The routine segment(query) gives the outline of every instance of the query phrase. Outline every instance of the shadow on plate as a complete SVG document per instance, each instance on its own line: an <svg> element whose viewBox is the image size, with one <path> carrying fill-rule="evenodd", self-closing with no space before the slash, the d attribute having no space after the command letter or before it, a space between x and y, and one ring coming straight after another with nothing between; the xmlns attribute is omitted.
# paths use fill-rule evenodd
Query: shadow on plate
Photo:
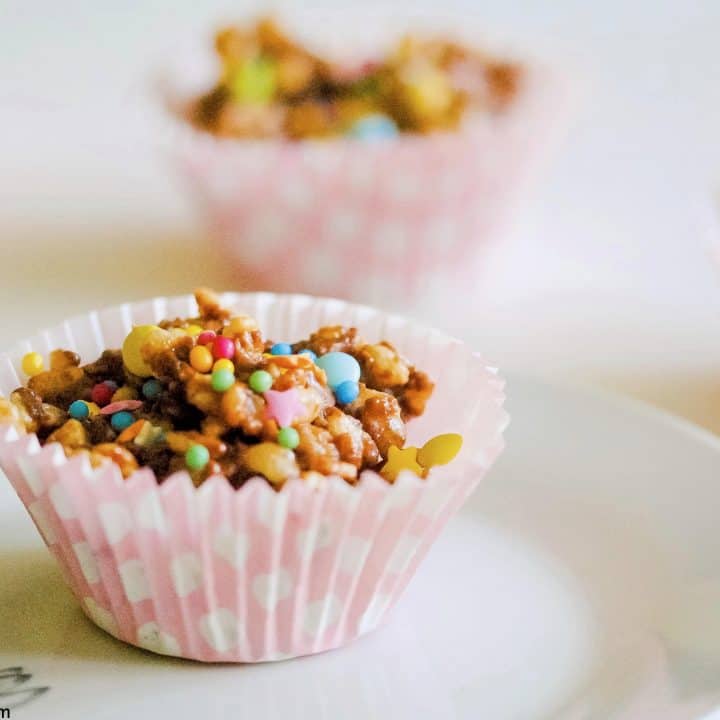
<svg viewBox="0 0 720 720"><path fill-rule="evenodd" d="M165 663L187 664L187 661L157 656L125 644L106 634L85 617L76 600L65 584L53 558L45 549L5 551L0 557L0 656L2 665L22 656L50 656L132 663Z"/></svg>

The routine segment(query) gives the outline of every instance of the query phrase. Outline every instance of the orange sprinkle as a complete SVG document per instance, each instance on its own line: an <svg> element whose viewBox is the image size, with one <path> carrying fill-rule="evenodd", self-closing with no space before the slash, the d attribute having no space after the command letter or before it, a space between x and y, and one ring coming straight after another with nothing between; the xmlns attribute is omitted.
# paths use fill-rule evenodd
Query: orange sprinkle
<svg viewBox="0 0 720 720"><path fill-rule="evenodd" d="M130 425L117 437L116 442L121 443L128 442L134 439L139 434L147 420L143 419L140 419Z"/></svg>

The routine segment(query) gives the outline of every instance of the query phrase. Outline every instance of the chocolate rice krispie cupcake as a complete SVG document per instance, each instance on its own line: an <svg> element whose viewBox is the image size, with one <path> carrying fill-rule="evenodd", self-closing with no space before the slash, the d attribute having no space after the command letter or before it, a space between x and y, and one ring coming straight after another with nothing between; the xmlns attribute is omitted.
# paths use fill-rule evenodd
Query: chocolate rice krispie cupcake
<svg viewBox="0 0 720 720"><path fill-rule="evenodd" d="M122 307L74 319L0 359L0 461L89 617L115 637L154 651L202 660L261 661L311 653L345 644L376 625L392 605L442 525L471 490L500 449L505 418L499 381L457 341L371 310L302 296L239 295L222 298L203 288L195 293L195 303L183 298ZM393 345L397 336L438 374L438 385ZM423 436L416 445L407 438L415 423ZM94 344L99 352L86 356L86 345ZM461 453L464 435L473 439ZM381 326L389 339L375 337Z"/></svg>
<svg viewBox="0 0 720 720"><path fill-rule="evenodd" d="M333 30L320 28L311 43L266 18L221 28L214 35L199 28L196 43L169 54L157 82L163 109L158 134L175 171L179 169L216 248L232 270L232 280L245 288L289 292L301 291L376 304L437 319L456 317L477 295L486 248L512 218L531 175L549 146L550 130L564 114L556 74L528 57L479 47L473 32L407 33L371 50L355 44L351 27L340 53ZM376 35L367 20L367 40Z"/></svg>

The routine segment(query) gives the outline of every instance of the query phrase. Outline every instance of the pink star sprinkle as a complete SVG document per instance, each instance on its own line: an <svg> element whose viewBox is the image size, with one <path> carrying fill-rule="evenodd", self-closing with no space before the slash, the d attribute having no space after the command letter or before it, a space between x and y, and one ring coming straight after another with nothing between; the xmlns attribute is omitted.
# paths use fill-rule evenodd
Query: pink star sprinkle
<svg viewBox="0 0 720 720"><path fill-rule="evenodd" d="M285 391L266 390L263 394L267 404L267 415L277 421L279 427L289 427L295 419L299 417L303 417L306 413L306 409L301 401L296 388L292 388Z"/></svg>

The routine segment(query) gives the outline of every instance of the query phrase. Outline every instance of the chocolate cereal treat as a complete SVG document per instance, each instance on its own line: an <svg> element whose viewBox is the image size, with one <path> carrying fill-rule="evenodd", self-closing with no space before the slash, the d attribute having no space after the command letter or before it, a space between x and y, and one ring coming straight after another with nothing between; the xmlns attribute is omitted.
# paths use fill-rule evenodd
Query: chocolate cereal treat
<svg viewBox="0 0 720 720"><path fill-rule="evenodd" d="M286 137L296 139L345 136L363 139L387 138L402 133L424 133L457 129L463 119L473 113L500 113L510 105L518 90L522 75L520 67L514 63L496 60L479 51L449 40L405 37L386 57L371 59L355 67L344 66L321 57L291 39L270 20L264 19L249 27L228 27L216 34L215 47L221 66L220 78L213 88L190 106L190 120L201 128L222 137L245 138Z"/></svg>
<svg viewBox="0 0 720 720"><path fill-rule="evenodd" d="M353 485L363 470L377 470L391 483L403 468L426 476L429 466L447 463L459 449L459 436L438 436L421 449L404 448L407 422L423 413L434 388L432 380L398 353L390 342L364 343L355 328L339 326L322 327L305 339L290 343L284 338L266 339L253 317L229 312L211 290L199 289L195 294L199 310L198 317L167 319L155 325L135 326L118 349L107 349L94 361L82 366L78 354L60 349L51 352L47 370L39 353L27 353L22 362L29 381L0 402L0 421L11 421L20 431L36 433L41 443L60 442L67 456L85 454L93 466L113 461L127 478L140 467L150 467L160 482L176 471L186 469L197 486L214 474L224 474L235 488L254 476L262 476L278 490L288 479L299 478L316 486L328 476L339 476Z"/></svg>

